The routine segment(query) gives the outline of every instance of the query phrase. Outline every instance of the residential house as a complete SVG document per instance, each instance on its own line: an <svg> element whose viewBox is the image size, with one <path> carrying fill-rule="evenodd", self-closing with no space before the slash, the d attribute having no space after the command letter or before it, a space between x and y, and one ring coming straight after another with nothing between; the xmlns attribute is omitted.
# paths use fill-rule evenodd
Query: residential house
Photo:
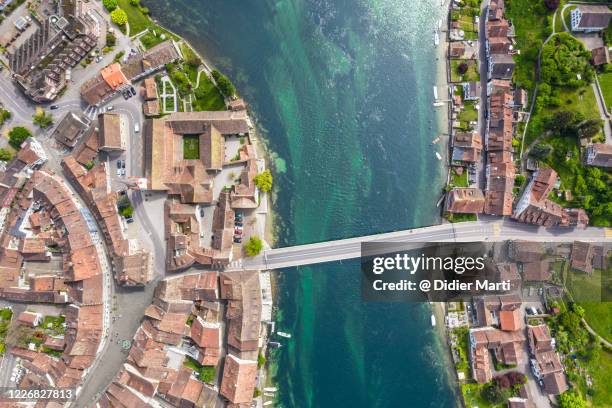
<svg viewBox="0 0 612 408"><path fill-rule="evenodd" d="M604 143L595 143L587 146L586 153L586 164L591 166L604 167L612 167L612 145Z"/></svg>
<svg viewBox="0 0 612 408"><path fill-rule="evenodd" d="M88 121L80 113L69 111L61 120L54 130L51 136L53 138L59 143L69 148L73 148L76 144L79 138L89 126Z"/></svg>
<svg viewBox="0 0 612 408"><path fill-rule="evenodd" d="M511 55L505 54L493 54L489 59L489 66L488 71L489 79L512 79L513 74L515 66L515 63Z"/></svg>
<svg viewBox="0 0 612 408"><path fill-rule="evenodd" d="M483 212L485 200L484 196L481 190L477 188L455 188L447 193L446 206L446 211L453 213L461 213L478 214Z"/></svg>
<svg viewBox="0 0 612 408"><path fill-rule="evenodd" d="M482 142L479 133L475 132L455 132L453 136L453 153L452 157L453 161L468 162L479 162L481 158Z"/></svg>
<svg viewBox="0 0 612 408"><path fill-rule="evenodd" d="M468 100L479 100L481 91L480 85L480 81L471 81L469 82L463 83L463 99L467 101Z"/></svg>
<svg viewBox="0 0 612 408"><path fill-rule="evenodd" d="M610 63L610 59L608 47L604 45L605 46L598 47L591 50L592 57L591 61L594 66L598 66L603 65Z"/></svg>
<svg viewBox="0 0 612 408"><path fill-rule="evenodd" d="M98 133L99 139L98 145L100 150L107 151L124 151L126 148L128 133L129 132L127 119L122 114L108 113L109 112L98 115L98 119L99 129Z"/></svg>
<svg viewBox="0 0 612 408"><path fill-rule="evenodd" d="M586 5L580 4L570 11L570 22L572 31L577 32L596 32L604 30L609 26L612 16L612 12L608 6L604 5Z"/></svg>

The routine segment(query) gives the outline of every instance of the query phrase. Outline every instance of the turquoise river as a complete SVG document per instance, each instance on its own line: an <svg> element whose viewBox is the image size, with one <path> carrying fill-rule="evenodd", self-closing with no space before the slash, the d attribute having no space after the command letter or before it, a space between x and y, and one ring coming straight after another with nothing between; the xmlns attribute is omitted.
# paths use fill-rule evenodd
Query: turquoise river
<svg viewBox="0 0 612 408"><path fill-rule="evenodd" d="M437 51L433 43L433 30L444 13L439 0L150 0L145 2L159 21L190 41L211 63L229 76L247 101L270 150L275 174L275 193L273 202L279 230L278 247L439 223L439 211L434 207L443 183L443 169L433 153L444 146L430 144L439 131L439 116L432 110L433 87L437 76ZM401 303L365 303L361 300L359 263L354 261L279 271L277 277L277 328L294 334L274 356L274 380L279 389L278 407L454 407L456 403L443 342L430 326L430 306Z"/></svg>

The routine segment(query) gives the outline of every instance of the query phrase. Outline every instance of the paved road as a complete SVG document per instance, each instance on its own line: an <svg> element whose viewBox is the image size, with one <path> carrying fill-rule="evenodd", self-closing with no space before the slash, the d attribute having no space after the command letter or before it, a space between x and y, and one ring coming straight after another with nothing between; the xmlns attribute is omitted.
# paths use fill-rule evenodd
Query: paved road
<svg viewBox="0 0 612 408"><path fill-rule="evenodd" d="M435 242L462 242L495 241L526 239L535 241L570 242L576 240L612 242L612 229L598 228L591 227L584 230L558 227L549 229L542 227L520 223L509 220L496 219L491 217L482 219L478 221L453 224L446 224L414 229L312 244L266 250L258 256L236 261L231 263L227 270L250 269L276 269L357 258L361 256L361 242L370 242L416 243Z"/></svg>

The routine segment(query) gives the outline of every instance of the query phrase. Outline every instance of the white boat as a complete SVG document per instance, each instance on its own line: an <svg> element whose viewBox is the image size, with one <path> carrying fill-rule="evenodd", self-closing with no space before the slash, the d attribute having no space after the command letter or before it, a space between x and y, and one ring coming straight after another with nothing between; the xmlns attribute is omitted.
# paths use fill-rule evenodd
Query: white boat
<svg viewBox="0 0 612 408"><path fill-rule="evenodd" d="M264 387L263 391L266 392L271 392L273 393L278 391L279 390L275 387Z"/></svg>
<svg viewBox="0 0 612 408"><path fill-rule="evenodd" d="M286 338L290 338L292 337L290 333L283 332L279 331L277 331L277 334L282 337Z"/></svg>
<svg viewBox="0 0 612 408"><path fill-rule="evenodd" d="M440 101L437 101L433 103L434 108L435 107L439 107L444 106L445 103Z"/></svg>
<svg viewBox="0 0 612 408"><path fill-rule="evenodd" d="M438 160L442 160L442 156L437 152L435 152L435 154Z"/></svg>
<svg viewBox="0 0 612 408"><path fill-rule="evenodd" d="M274 403L272 402L274 401L268 401L264 403L263 406L268 406Z"/></svg>
<svg viewBox="0 0 612 408"><path fill-rule="evenodd" d="M438 93L437 86L433 86L433 92L435 101L436 100L438 99Z"/></svg>
<svg viewBox="0 0 612 408"><path fill-rule="evenodd" d="M437 31L435 31L434 34L434 45L437 46L439 45L439 36Z"/></svg>
<svg viewBox="0 0 612 408"><path fill-rule="evenodd" d="M267 397L274 397L275 395L275 393L268 393L264 392L263 395Z"/></svg>
<svg viewBox="0 0 612 408"><path fill-rule="evenodd" d="M442 19L438 20L438 29L439 31L442 27L442 20L440 20Z"/></svg>
<svg viewBox="0 0 612 408"><path fill-rule="evenodd" d="M431 317L431 324L432 326L436 326L436 319L434 314L432 314Z"/></svg>

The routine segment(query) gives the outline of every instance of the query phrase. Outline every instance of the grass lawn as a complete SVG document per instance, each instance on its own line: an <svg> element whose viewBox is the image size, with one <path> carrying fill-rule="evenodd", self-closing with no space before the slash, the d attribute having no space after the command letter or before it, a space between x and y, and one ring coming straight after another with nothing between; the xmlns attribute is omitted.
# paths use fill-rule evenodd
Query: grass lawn
<svg viewBox="0 0 612 408"><path fill-rule="evenodd" d="M125 11L128 17L128 23L130 27L130 35L132 36L144 30L150 26L154 25L146 15L141 12L139 8L131 5L129 0L118 0L119 7Z"/></svg>
<svg viewBox="0 0 612 408"><path fill-rule="evenodd" d="M591 401L593 407L612 407L612 381L610 381L610 374L612 371L612 352L604 350L602 350L600 357L597 361L590 363L590 367L593 379L594 394Z"/></svg>
<svg viewBox="0 0 612 408"><path fill-rule="evenodd" d="M198 88L194 91L195 98L193 101L193 111L217 111L226 110L225 100L218 89L206 75L203 72L200 76L200 82Z"/></svg>
<svg viewBox="0 0 612 408"><path fill-rule="evenodd" d="M607 341L612 342L612 304L608 302L580 302L580 304L585 310L585 319L591 328L596 331L599 335L607 340Z"/></svg>
<svg viewBox="0 0 612 408"><path fill-rule="evenodd" d="M525 144L527 146L533 142L538 136L544 132L544 124L547 118L551 116L556 112L560 110L568 110L582 113L587 120L592 119L599 119L600 117L593 89L590 84L585 87L577 90L567 89L560 89L557 94L564 105L557 108L545 108L541 111L536 113L531 117L526 134Z"/></svg>
<svg viewBox="0 0 612 408"><path fill-rule="evenodd" d="M473 221L477 221L477 217L476 214L457 214L447 213L446 216L447 220L452 223L466 222Z"/></svg>
<svg viewBox="0 0 612 408"><path fill-rule="evenodd" d="M184 366L193 370L197 372L200 379L205 382L210 383L214 380L216 374L216 370L214 366L202 366L196 361L189 357L186 357L183 364Z"/></svg>
<svg viewBox="0 0 612 408"><path fill-rule="evenodd" d="M478 119L478 112L475 108L475 102L465 102L463 111L458 115L458 120L462 122L468 122L477 121Z"/></svg>
<svg viewBox="0 0 612 408"><path fill-rule="evenodd" d="M476 81L480 80L477 64L475 60L451 60L451 82L457 82ZM468 64L468 68L465 74L461 75L458 71L458 66L463 63Z"/></svg>
<svg viewBox="0 0 612 408"><path fill-rule="evenodd" d="M459 176L456 172L454 167L451 171L451 184L456 187L468 187L468 173L464 167L464 169L463 173Z"/></svg>
<svg viewBox="0 0 612 408"><path fill-rule="evenodd" d="M523 0L506 0L506 4L505 17L512 21L515 28L515 32L517 44L517 48L521 50L521 54L516 57L517 63L515 69L514 78L518 85L525 88L531 93L535 84L535 69L539 48L551 31L550 23L547 19L553 15L545 6L543 1Z"/></svg>
<svg viewBox="0 0 612 408"><path fill-rule="evenodd" d="M598 79L604 98L607 110L609 111L612 106L612 72L608 72L598 75Z"/></svg>
<svg viewBox="0 0 612 408"><path fill-rule="evenodd" d="M461 386L461 390L465 403L465 407L492 408L501 408L506 406L506 404L492 404L488 401L482 396L482 390L484 389L484 385L475 383L473 384L464 384Z"/></svg>
<svg viewBox="0 0 612 408"><path fill-rule="evenodd" d="M197 160L200 158L199 143L199 137L196 135L183 135L183 158L186 160Z"/></svg>

